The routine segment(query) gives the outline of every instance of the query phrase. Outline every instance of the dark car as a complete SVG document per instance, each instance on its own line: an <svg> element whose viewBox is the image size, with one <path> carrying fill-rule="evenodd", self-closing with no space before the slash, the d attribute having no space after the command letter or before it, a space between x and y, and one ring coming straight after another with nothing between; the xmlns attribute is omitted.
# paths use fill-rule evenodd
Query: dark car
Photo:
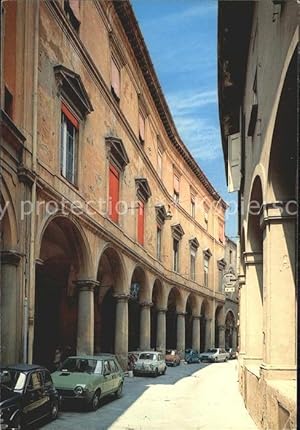
<svg viewBox="0 0 300 430"><path fill-rule="evenodd" d="M186 349L185 352L185 360L187 364L195 363L199 363L200 361L199 355L198 352L192 349Z"/></svg>
<svg viewBox="0 0 300 430"><path fill-rule="evenodd" d="M0 408L0 426L1 430L10 429L20 429L34 423L43 418L48 417L53 420L57 418L59 406L59 397L54 385L49 371L45 368L37 365L18 364L0 368L1 395Z"/></svg>

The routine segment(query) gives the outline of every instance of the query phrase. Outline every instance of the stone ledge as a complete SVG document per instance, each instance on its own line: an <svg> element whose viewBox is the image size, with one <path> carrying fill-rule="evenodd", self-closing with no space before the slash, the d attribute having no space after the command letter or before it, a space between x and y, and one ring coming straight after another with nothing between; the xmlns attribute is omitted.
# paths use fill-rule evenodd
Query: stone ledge
<svg viewBox="0 0 300 430"><path fill-rule="evenodd" d="M250 365L244 364L245 369L255 376L259 379L261 375L260 370L260 365L252 365L254 364Z"/></svg>
<svg viewBox="0 0 300 430"><path fill-rule="evenodd" d="M275 391L277 395L279 401L284 405L292 403L292 404L296 404L297 396L297 381L295 380L266 380L266 385L271 389Z"/></svg>

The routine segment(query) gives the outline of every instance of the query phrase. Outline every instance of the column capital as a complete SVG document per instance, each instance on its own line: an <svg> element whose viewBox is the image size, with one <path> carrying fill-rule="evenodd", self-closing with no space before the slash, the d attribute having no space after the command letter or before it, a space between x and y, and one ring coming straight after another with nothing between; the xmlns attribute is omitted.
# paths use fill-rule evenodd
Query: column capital
<svg viewBox="0 0 300 430"><path fill-rule="evenodd" d="M145 308L149 308L153 306L153 303L151 302L143 301L145 302L141 302L140 305L141 307Z"/></svg>
<svg viewBox="0 0 300 430"><path fill-rule="evenodd" d="M126 301L127 303L128 299L129 301L130 295L126 294L114 294L113 297L116 298L117 301L121 302L122 301Z"/></svg>
<svg viewBox="0 0 300 430"><path fill-rule="evenodd" d="M260 219L260 227L263 229L269 224L296 220L297 215L298 211L298 204L295 198L290 200L280 201L271 202L264 204L262 213Z"/></svg>
<svg viewBox="0 0 300 430"><path fill-rule="evenodd" d="M159 313L165 313L169 310L166 308L158 308L157 311Z"/></svg>
<svg viewBox="0 0 300 430"><path fill-rule="evenodd" d="M223 324L219 325L218 324L218 329L222 331L225 331L225 325L221 325Z"/></svg>
<svg viewBox="0 0 300 430"><path fill-rule="evenodd" d="M93 291L95 288L96 287L100 285L101 284L97 281L93 280L78 280L74 282L76 283L75 284L80 290L81 291Z"/></svg>
<svg viewBox="0 0 300 430"><path fill-rule="evenodd" d="M244 262L246 266L253 265L261 265L263 262L263 253L261 252L243 252Z"/></svg>
<svg viewBox="0 0 300 430"><path fill-rule="evenodd" d="M210 317L205 317L205 321L207 322L211 322L212 320L212 318Z"/></svg>
<svg viewBox="0 0 300 430"><path fill-rule="evenodd" d="M193 315L193 320L200 320L201 318L201 316L197 315Z"/></svg>
<svg viewBox="0 0 300 430"><path fill-rule="evenodd" d="M187 313L188 312L177 312L177 316L185 316Z"/></svg>
<svg viewBox="0 0 300 430"><path fill-rule="evenodd" d="M245 275L238 275L238 284L239 288L242 288L243 284L244 286L246 281Z"/></svg>
<svg viewBox="0 0 300 430"><path fill-rule="evenodd" d="M1 251L0 256L0 258L1 264L5 264L18 266L19 263L21 258L22 254L21 254L14 250L10 250L6 251Z"/></svg>

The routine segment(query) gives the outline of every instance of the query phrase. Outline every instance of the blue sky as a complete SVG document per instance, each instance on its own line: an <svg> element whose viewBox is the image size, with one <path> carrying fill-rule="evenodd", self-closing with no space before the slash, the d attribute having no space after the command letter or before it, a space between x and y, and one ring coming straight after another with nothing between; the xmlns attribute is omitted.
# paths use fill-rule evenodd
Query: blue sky
<svg viewBox="0 0 300 430"><path fill-rule="evenodd" d="M219 125L217 90L217 0L132 0L132 5L150 53L154 66L180 135L196 160L215 188L228 203L233 202L229 212L233 212L236 200L235 194L228 194L227 189ZM226 222L226 234L232 237L237 235L237 216L228 214Z"/></svg>

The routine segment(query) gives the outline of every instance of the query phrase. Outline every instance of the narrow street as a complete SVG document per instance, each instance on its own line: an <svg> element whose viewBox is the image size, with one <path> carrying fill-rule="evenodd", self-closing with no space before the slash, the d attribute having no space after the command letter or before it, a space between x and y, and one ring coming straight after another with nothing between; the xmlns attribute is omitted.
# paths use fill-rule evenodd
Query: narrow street
<svg viewBox="0 0 300 430"><path fill-rule="evenodd" d="M111 399L104 401L99 410L95 412L63 411L57 421L47 425L43 428L64 430L69 429L75 430L80 429L92 430L109 429L127 430L166 429L237 430L255 430L256 427L245 408L242 398L238 390L236 365L238 361L234 360L226 363L181 365L174 368L168 368L167 374L156 379L143 377L126 378L123 397L118 400Z"/></svg>

